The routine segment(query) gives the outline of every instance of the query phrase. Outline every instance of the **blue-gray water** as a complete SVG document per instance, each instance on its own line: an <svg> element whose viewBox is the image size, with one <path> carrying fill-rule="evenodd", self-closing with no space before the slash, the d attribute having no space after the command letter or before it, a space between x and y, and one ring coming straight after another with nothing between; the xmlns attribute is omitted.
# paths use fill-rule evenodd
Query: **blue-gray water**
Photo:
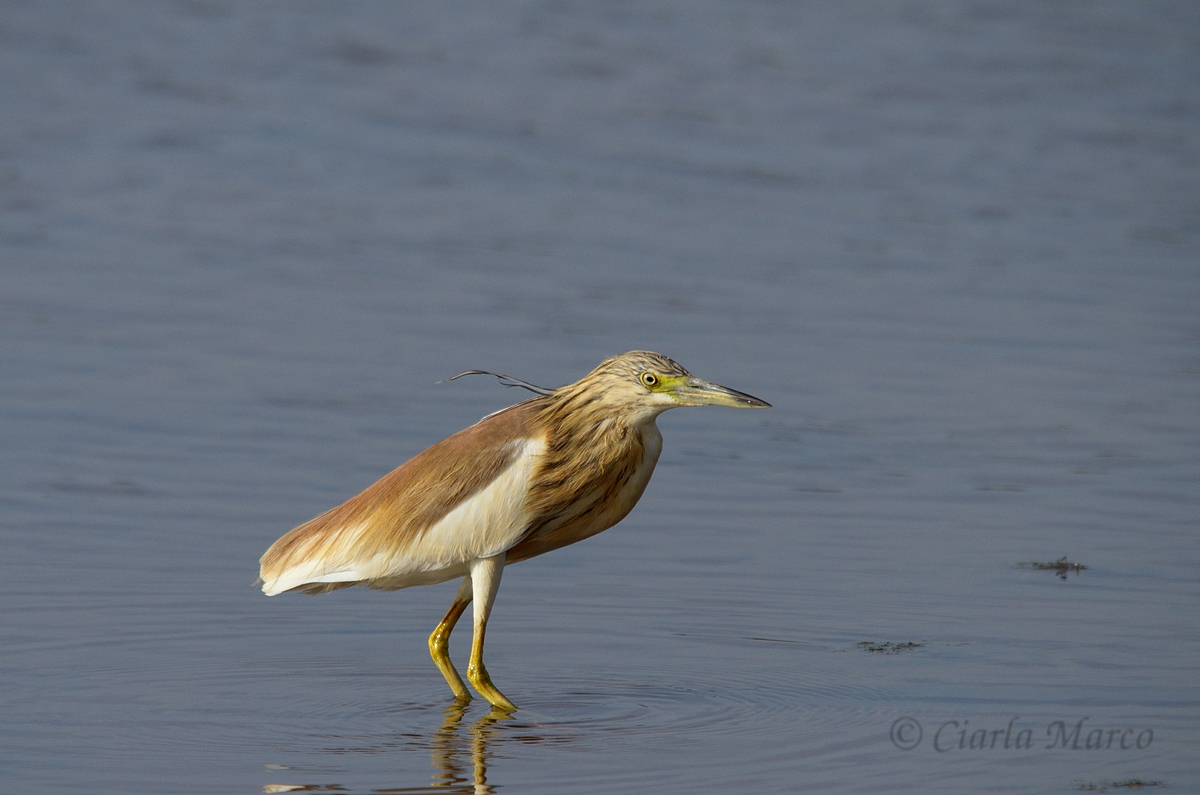
<svg viewBox="0 0 1200 795"><path fill-rule="evenodd" d="M1200 19L1195 3L824 3L240 4L6 3L0 11L0 784L4 792L181 793L483 791L522 793L937 792L1064 793L1137 781L1184 793L1200 788ZM634 348L664 351L701 376L771 400L771 411L682 410L661 417L666 450L642 504L613 531L506 572L489 634L488 669L522 710L493 724L482 701L458 715L424 645L456 586L266 599L254 586L258 556L279 534L350 496L424 447L520 397L487 379L434 383L475 366L553 386L577 379L605 356ZM1089 567L1064 578L1016 565L1066 556Z"/></svg>

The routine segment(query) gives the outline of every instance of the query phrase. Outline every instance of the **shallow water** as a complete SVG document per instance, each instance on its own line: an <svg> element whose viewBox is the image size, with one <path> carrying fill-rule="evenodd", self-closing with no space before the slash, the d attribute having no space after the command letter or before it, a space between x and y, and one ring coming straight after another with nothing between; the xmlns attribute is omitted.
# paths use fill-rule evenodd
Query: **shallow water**
<svg viewBox="0 0 1200 795"><path fill-rule="evenodd" d="M1190 4L615 5L260 5L184 2L158 5L9 4L0 16L0 535L0 790L28 792L741 792L1068 792L1137 780L1184 791L1198 787L1200 516L1200 250L1198 14ZM595 539L507 570L488 637L488 669L521 709L510 718L454 706L424 647L455 586L265 599L253 585L258 556L280 533L343 500L427 445L520 397L484 379L434 383L476 366L555 386L578 378L606 355L634 348L662 350L699 375L772 401L770 412L675 411L660 418L666 449L646 496L627 521ZM1066 556L1088 568L1062 577L1018 565Z"/></svg>

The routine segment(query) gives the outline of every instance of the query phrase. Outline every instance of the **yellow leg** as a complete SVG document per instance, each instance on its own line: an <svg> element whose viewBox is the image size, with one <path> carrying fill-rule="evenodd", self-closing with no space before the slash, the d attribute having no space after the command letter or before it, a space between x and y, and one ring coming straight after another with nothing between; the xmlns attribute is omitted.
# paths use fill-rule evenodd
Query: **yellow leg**
<svg viewBox="0 0 1200 795"><path fill-rule="evenodd" d="M518 708L494 686L483 662L483 651L487 620L497 591L504 565L504 552L491 558L477 559L471 562L470 573L474 598L474 632L471 655L467 671L468 679L477 692L496 708L503 711L513 712Z"/></svg>
<svg viewBox="0 0 1200 795"><path fill-rule="evenodd" d="M469 680L479 694L496 708L503 711L509 712L517 710L516 705L499 691L492 682L489 674L482 660L483 640L485 632L485 625L476 626L470 661L468 665L467 674Z"/></svg>
<svg viewBox="0 0 1200 795"><path fill-rule="evenodd" d="M471 699L470 694L452 662L449 655L449 637L460 617L472 600L472 579L468 575L463 581L454 601L445 616L429 637L429 647L432 658L459 702L465 702Z"/></svg>

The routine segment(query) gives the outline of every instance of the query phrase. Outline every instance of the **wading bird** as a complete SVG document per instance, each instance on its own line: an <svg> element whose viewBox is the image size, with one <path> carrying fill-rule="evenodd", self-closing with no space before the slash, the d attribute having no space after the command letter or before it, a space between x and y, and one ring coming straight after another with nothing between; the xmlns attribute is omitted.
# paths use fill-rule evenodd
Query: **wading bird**
<svg viewBox="0 0 1200 795"><path fill-rule="evenodd" d="M630 512L644 491L661 452L662 438L654 419L665 410L683 406L721 405L744 408L769 407L763 400L693 377L673 360L656 353L637 351L609 358L578 382L550 391L508 378L540 395L493 414L425 450L347 502L295 528L275 542L261 558L262 589L267 596L289 591L320 593L354 585L391 590L464 578L451 606L428 640L431 655L459 702L471 698L448 653L450 633L466 608L473 600L474 635L466 676L478 693L498 709L517 709L493 684L482 660L485 630L504 566L583 540L616 524Z"/></svg>

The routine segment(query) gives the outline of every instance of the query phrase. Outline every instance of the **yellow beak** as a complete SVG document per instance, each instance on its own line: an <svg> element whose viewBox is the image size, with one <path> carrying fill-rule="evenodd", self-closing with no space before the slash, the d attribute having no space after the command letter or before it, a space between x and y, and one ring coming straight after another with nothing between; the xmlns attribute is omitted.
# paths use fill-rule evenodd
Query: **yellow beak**
<svg viewBox="0 0 1200 795"><path fill-rule="evenodd" d="M669 394L683 406L718 405L739 408L762 408L771 407L771 404L747 394L690 376L669 390Z"/></svg>

